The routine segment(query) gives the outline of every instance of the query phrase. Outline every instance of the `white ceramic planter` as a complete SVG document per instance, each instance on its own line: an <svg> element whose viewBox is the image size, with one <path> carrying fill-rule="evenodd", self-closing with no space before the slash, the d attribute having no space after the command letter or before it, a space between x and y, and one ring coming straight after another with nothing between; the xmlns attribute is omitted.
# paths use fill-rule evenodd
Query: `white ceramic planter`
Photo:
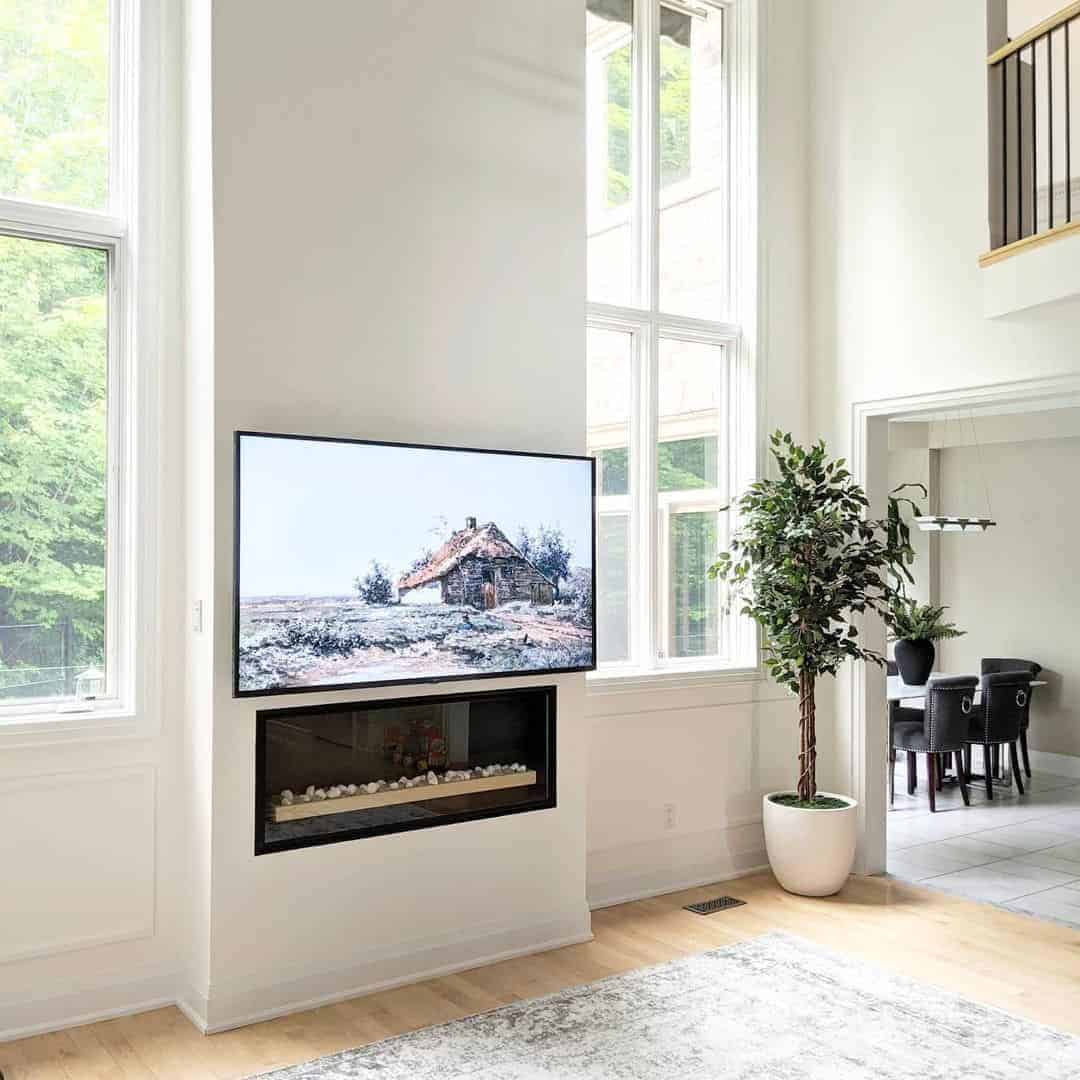
<svg viewBox="0 0 1080 1080"><path fill-rule="evenodd" d="M777 792L765 796L763 802L763 822L767 852L774 875L785 890L804 896L829 896L840 890L850 874L854 860L856 841L857 802L844 796L823 792L818 794L842 800L848 804L841 808L811 810L782 805L772 801L772 795L789 793Z"/></svg>

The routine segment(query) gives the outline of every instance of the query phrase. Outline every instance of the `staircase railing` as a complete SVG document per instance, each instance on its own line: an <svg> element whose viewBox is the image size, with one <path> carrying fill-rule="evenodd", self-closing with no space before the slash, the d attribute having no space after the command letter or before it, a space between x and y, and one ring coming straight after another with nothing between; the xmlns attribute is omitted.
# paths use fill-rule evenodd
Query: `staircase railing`
<svg viewBox="0 0 1080 1080"><path fill-rule="evenodd" d="M1080 0L1076 1L991 53L987 58L990 96L990 250L979 259L983 266L1030 247L1080 229L1080 175L1074 175L1074 150L1080 154L1080 134L1074 131L1080 124L1076 100L1079 87L1070 65L1080 46Z"/></svg>

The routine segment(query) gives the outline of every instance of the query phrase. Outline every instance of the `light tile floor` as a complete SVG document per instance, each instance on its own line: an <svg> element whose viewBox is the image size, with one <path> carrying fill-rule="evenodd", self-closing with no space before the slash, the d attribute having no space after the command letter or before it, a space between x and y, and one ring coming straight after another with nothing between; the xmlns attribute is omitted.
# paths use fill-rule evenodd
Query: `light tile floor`
<svg viewBox="0 0 1080 1080"><path fill-rule="evenodd" d="M947 786L937 797L938 812L931 815L926 797L924 759L920 754L919 787L914 797L906 794L906 767L902 757L896 764L896 797L888 819L887 871L898 878L1080 928L1080 779L1037 772L1025 783L1027 794L1020 797L1015 789L995 788L993 802L988 801L981 781L970 787L971 807L964 807L958 786Z"/></svg>

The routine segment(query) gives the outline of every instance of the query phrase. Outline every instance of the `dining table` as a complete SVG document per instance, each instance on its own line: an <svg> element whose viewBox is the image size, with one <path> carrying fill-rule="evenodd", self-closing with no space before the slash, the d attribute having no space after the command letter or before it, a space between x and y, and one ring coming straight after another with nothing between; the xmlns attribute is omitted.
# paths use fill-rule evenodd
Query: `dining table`
<svg viewBox="0 0 1080 1080"><path fill-rule="evenodd" d="M887 701L904 701L907 708L923 708L929 684L938 678L949 678L965 674L978 680L979 676L966 673L958 673L932 672L928 682L923 684L906 684L899 675L887 675ZM997 785L1007 788L1012 788L1012 776L1011 767L1007 754L1003 754L1002 773L1001 779L995 778L993 782ZM1029 685L1034 688L1047 685L1046 680L1032 679ZM973 704L978 705L981 700L981 690L976 688ZM983 775L973 774L968 781L985 779ZM946 774L944 780L955 783L955 778Z"/></svg>
<svg viewBox="0 0 1080 1080"><path fill-rule="evenodd" d="M927 683L910 685L905 683L899 675L893 675L887 676L887 699L891 701L901 700L906 701L925 698L929 683L936 679L957 677L963 674L979 680L980 676L967 673L958 673L932 672ZM1029 685L1034 688L1047 685L1046 680L1032 679ZM975 696L975 704L979 703L981 696L981 690L977 688ZM914 704L909 707L919 707Z"/></svg>

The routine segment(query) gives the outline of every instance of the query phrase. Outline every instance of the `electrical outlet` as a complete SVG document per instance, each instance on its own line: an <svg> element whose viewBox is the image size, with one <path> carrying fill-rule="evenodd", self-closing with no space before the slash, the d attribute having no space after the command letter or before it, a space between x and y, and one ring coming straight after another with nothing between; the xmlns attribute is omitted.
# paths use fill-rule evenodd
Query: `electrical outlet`
<svg viewBox="0 0 1080 1080"><path fill-rule="evenodd" d="M676 805L673 803L668 803L664 805L664 830L672 830L676 828Z"/></svg>

